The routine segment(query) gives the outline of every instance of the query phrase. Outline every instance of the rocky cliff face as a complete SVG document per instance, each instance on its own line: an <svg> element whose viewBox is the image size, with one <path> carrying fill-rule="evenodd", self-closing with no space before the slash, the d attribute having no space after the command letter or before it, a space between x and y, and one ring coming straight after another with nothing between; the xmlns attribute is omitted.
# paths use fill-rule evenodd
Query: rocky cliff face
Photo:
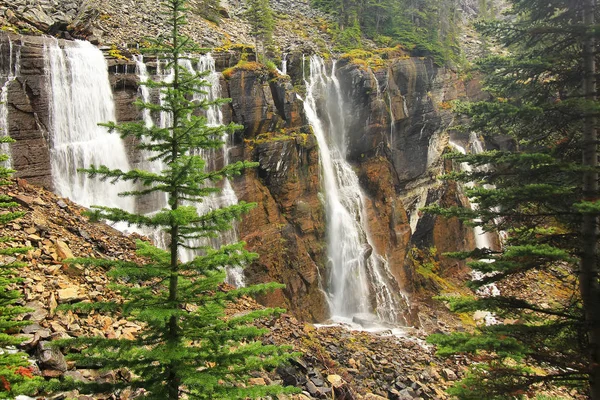
<svg viewBox="0 0 600 400"><path fill-rule="evenodd" d="M435 66L431 60L401 56L390 60L384 67L374 71L359 63L339 62L337 74L344 94L344 101L352 111L347 117L349 129L349 159L355 168L367 197L367 212L376 250L390 261L391 272L408 295L413 289L411 282L414 272L406 259L411 246L438 246L445 251L469 245L469 231L457 223L445 224L432 217L422 218L417 209L426 204L441 201L451 204L464 204L466 199L434 179L445 169L441 156L447 144L446 132L453 119L445 104L449 101L466 96L465 85L453 71ZM262 300L269 305L284 305L303 318L320 321L327 317L326 301L322 291L323 277L327 275L325 255L325 217L319 193L321 189L317 143L304 116L302 104L294 89L303 83L301 54L290 54L289 77L275 77L263 68L233 68L239 59L239 52L222 50L214 52L218 70L229 69L221 82L224 94L233 100L223 108L226 119L243 125L244 129L235 135L231 158L258 161L259 167L234 181L235 190L240 199L257 203L256 207L239 227L240 238L262 257L246 269L249 282L276 280L287 284L286 289ZM8 84L8 133L18 141L13 146L14 165L18 175L32 183L51 189L49 115L48 78L45 72L43 47L48 38L0 34L0 57L5 58L18 47L21 66L19 76ZM133 61L109 58L109 68L118 121L139 120L139 111L131 104L138 94L138 79ZM139 161L139 155L130 149L129 156L132 163ZM7 82L8 72L2 71L0 84Z"/></svg>

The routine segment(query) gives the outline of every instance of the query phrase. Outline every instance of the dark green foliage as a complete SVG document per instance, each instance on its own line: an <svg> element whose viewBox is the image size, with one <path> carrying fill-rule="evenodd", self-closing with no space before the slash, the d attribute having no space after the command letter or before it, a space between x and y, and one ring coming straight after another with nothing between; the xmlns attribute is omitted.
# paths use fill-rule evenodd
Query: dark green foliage
<svg viewBox="0 0 600 400"><path fill-rule="evenodd" d="M31 248L21 247L17 248L5 247L0 250L0 256L2 260L0 264L0 398L13 397L20 394L35 394L40 386L40 378L32 376L32 370L28 361L28 355L21 352L12 353L8 351L9 346L17 346L23 340L13 335L24 326L29 325L29 321L15 320L29 309L16 305L21 296L19 292L13 288L20 281L15 270L24 265L15 260L15 256L21 253L26 253ZM8 196L0 194L0 209L3 213L0 217L0 224L4 225L23 216L25 213L21 211L13 211L19 206ZM6 179L15 171L0 165L0 185L7 185ZM8 137L1 137L0 143L9 143L14 141ZM8 161L8 156L0 154L0 164ZM5 237L0 239L2 243L9 242L11 238Z"/></svg>
<svg viewBox="0 0 600 400"><path fill-rule="evenodd" d="M268 0L247 0L248 8L246 13L246 17L251 27L251 33L255 40L257 54L264 57L266 48L272 43L272 35L274 30L275 24L273 13ZM258 51L260 46L263 51Z"/></svg>
<svg viewBox="0 0 600 400"><path fill-rule="evenodd" d="M406 0L312 0L312 4L335 17L338 26L332 31L338 51L348 51L362 46L360 38L363 34L367 37L374 40L382 46L391 47L399 44L412 51L414 56L433 56L437 62L441 64L450 60L456 60L460 52L458 44L459 30L458 25L459 21L458 6L455 1Z"/></svg>
<svg viewBox="0 0 600 400"><path fill-rule="evenodd" d="M174 68L174 79L170 83L150 81L148 86L160 88L166 99L164 105L137 103L143 108L171 112L172 126L146 128L143 123L105 124L111 129L124 136L138 138L140 149L151 153L165 165L161 174L138 170L122 171L93 166L85 170L89 175L111 180L127 180L138 184L138 189L126 194L137 196L164 191L168 196L168 207L150 216L133 214L119 209L96 207L92 213L94 218L125 222L154 229L161 228L170 238L170 248L163 250L144 242L138 242L138 254L146 260L143 264L115 260L77 259L70 262L91 266L108 267L113 289L123 297L122 302L100 303L83 303L72 306L76 312L112 312L143 326L134 339L81 338L58 342L59 346L80 349L70 355L79 367L99 367L110 370L125 368L133 373L131 379L115 383L97 384L70 383L87 392L115 392L126 387L144 390L144 399L245 399L291 391L280 386L248 386L249 372L276 367L291 357L288 348L261 344L258 338L266 332L249 324L255 319L281 312L281 310L267 309L232 317L225 317L225 305L244 295L253 295L281 287L276 284L264 284L222 292L220 285L225 277L224 267L232 265L242 265L256 258L256 254L244 250L244 243L228 244L216 249L189 240L216 237L219 232L231 228L231 223L254 206L243 202L199 216L194 204L218 189L206 184L237 175L255 163L237 162L215 171L205 171L205 161L196 155L198 149L216 149L221 147L223 134L232 132L239 127L235 125L212 127L206 126L206 118L194 112L216 103L200 102L192 99L207 84L200 75L190 74L178 61L197 50L188 38L179 34L179 29L185 22L185 0L169 0L164 4L172 31L166 37L156 40L151 50ZM197 248L199 256L186 263L178 261L181 248Z"/></svg>
<svg viewBox="0 0 600 400"><path fill-rule="evenodd" d="M448 217L456 216L489 232L505 232L506 236L501 252L484 249L450 254L456 257L473 260L468 265L488 276L471 284L475 290L488 283L510 281L514 283L526 275L547 281L554 293L529 296L536 291L526 288L522 298L503 295L495 297L446 298L452 309L458 312L491 311L501 323L480 328L473 334L432 335L429 340L438 345L441 355L467 353L477 361L466 378L452 388L451 393L461 399L513 399L546 384L574 387L585 391L594 386L593 371L597 366L590 351L590 331L598 324L586 316L586 312L598 315L600 310L585 303L579 289L587 284L579 276L586 237L580 232L585 214L597 216L600 210L596 201L584 201L583 175L597 168L582 165L582 150L591 145L583 143L584 121L591 115L598 115L598 102L583 97L583 44L587 38L582 16L583 2L513 0L512 19L479 24L481 31L509 49L511 56L491 56L476 63L492 99L487 102L457 104L457 111L470 118L465 129L489 137L511 137L511 149L489 151L475 155L449 154L449 158L470 164L473 170L451 173L443 178L476 183L476 187L464 190L473 202L478 204L478 210L428 208L429 212ZM591 280L598 283L597 269Z"/></svg>

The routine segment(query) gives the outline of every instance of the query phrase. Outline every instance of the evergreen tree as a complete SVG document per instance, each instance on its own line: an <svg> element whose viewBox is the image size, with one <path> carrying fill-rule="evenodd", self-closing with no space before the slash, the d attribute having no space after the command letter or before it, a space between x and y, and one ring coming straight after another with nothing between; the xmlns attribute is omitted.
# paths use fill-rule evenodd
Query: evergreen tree
<svg viewBox="0 0 600 400"><path fill-rule="evenodd" d="M473 334L432 335L430 341L439 345L439 354L471 353L477 355L478 362L463 381L453 387L450 392L461 399L505 399L517 397L546 384L573 386L588 391L592 399L600 400L600 303L597 244L599 215L596 119L599 108L596 100L595 69L594 60L596 53L594 16L598 11L593 3L587 0L512 0L512 19L480 25L482 32L505 46L510 56L491 56L478 62L492 101L459 105L458 109L470 118L468 129L488 137L511 136L515 150L496 150L474 155L451 154L451 158L471 164L473 170L449 174L446 178L479 184L465 191L478 206L477 210L429 208L430 212L448 216L456 216L481 226L484 230L507 233L502 250L497 252L485 248L453 255L471 259L470 267L487 275L482 279L471 283L475 289L489 283L518 280L524 274L538 273L543 277L552 277L550 283L563 297L550 302L531 297L501 296L447 299L454 310L460 312L487 310L497 315L500 324L481 327Z"/></svg>
<svg viewBox="0 0 600 400"><path fill-rule="evenodd" d="M21 298L20 293L14 289L16 283L21 281L17 276L15 269L22 267L23 263L17 262L14 256L27 252L31 248L23 247L5 247L0 250L0 254L3 258L0 268L0 398L11 398L20 394L35 394L41 383L40 377L33 377L27 354L20 352L12 352L9 347L18 345L24 340L15 336L21 327L29 325L28 321L17 321L15 318L30 310L16 304ZM26 213L22 211L13 211L19 206L8 195L0 195L0 208L3 212L0 216L0 224L5 225L10 222L21 217ZM8 185L7 179L14 171L4 166L0 166L0 185ZM9 143L14 141L9 136L0 138L0 143ZM0 155L0 163L5 163L8 159L8 155ZM11 237L0 238L0 243L11 242Z"/></svg>
<svg viewBox="0 0 600 400"><path fill-rule="evenodd" d="M334 30L334 39L340 50L345 51L362 46L360 38L362 34L374 40L379 44L386 46L400 45L418 56L430 55L434 57L435 61L441 63L457 58L460 53L458 39L460 31L457 13L458 6L454 0L311 0L312 5L332 15L336 19L338 31ZM352 35L358 38L350 41Z"/></svg>
<svg viewBox="0 0 600 400"><path fill-rule="evenodd" d="M80 313L92 310L115 313L138 323L143 329L132 339L80 338L59 342L59 346L81 349L81 353L71 354L79 367L100 367L111 370L125 368L132 372L130 380L103 384L72 383L84 391L114 392L124 388L143 389L145 399L244 399L290 391L277 385L263 386L249 386L249 372L277 366L291 357L289 349L272 345L263 345L257 339L266 332L249 324L254 320L280 311L271 309L255 311L239 316L225 317L225 305L241 296L265 292L282 285L264 284L224 292L218 288L225 278L224 268L229 265L244 264L257 256L245 250L243 243L225 245L217 249L192 245L200 239L216 237L222 230L231 229L231 222L254 206L245 202L199 215L194 204L219 189L209 184L239 174L254 163L236 162L214 171L205 171L205 161L197 155L199 149L221 149L223 133L233 133L238 126L207 126L207 119L195 112L211 105L222 105L224 100L213 102L193 100L206 84L201 75L192 74L180 65L187 55L199 51L188 38L180 34L180 28L185 22L185 0L169 0L164 3L170 29L168 35L155 41L151 50L174 70L172 82L147 81L147 85L161 89L165 104L138 103L142 108L171 114L171 126L146 128L144 123L106 124L112 131L137 139L139 149L153 154L152 160L161 160L165 166L161 172L111 170L104 166L91 166L84 171L89 175L111 180L125 180L140 184L140 188L122 195L141 196L161 191L168 195L168 207L151 216L131 213L116 208L94 207L93 218L125 222L152 229L162 229L170 239L169 249L163 250L144 242L138 242L138 254L146 260L143 264L118 260L74 259L73 263L110 267L109 275L113 280L112 288L122 295L122 302L77 304L73 307ZM179 262L179 254L182 247L195 248L201 252L191 262Z"/></svg>
<svg viewBox="0 0 600 400"><path fill-rule="evenodd" d="M272 10L270 6L269 0L247 0L248 9L246 15L251 27L251 33L255 40L255 43L257 55L264 58L266 47L271 44L275 23ZM259 50L259 44L262 49L263 50Z"/></svg>

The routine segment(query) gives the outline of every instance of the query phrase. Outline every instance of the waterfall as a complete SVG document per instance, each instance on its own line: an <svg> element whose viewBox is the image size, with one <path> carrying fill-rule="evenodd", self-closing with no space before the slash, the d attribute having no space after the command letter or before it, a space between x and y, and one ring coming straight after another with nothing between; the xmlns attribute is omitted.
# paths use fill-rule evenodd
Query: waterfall
<svg viewBox="0 0 600 400"><path fill-rule="evenodd" d="M287 75L287 65L288 63L287 58L288 54L287 53L283 53L282 59L282 63L281 68L282 75Z"/></svg>
<svg viewBox="0 0 600 400"><path fill-rule="evenodd" d="M129 165L124 144L119 135L109 133L107 129L97 124L116 120L112 93L109 81L106 62L101 51L86 41L65 42L62 49L56 39L50 44L45 44L44 49L46 72L49 76L51 151L51 168L55 192L85 206L98 205L121 208L130 211L134 211L134 200L128 197L119 197L118 193L130 190L128 183L120 182L112 185L78 172L79 168L104 165L113 169L129 170Z"/></svg>
<svg viewBox="0 0 600 400"><path fill-rule="evenodd" d="M492 234L488 232L485 232L481 226L475 226L473 229L475 240L475 244L477 248L482 249L486 248L491 250L492 246ZM498 288L494 283L490 283L479 288L477 292L483 296L497 296L501 294ZM470 142L473 153L477 154L484 151L483 145L479 139L475 134L470 134ZM466 149L453 141L449 141L450 146L462 154L467 154ZM478 271L472 271L471 275L473 280L477 281L483 279L486 275ZM487 325L496 323L496 318L491 314L489 313L485 315ZM473 169L468 163L464 162L460 164L460 168L466 172L471 172ZM471 203L471 210L478 210L478 203ZM474 182L469 182L465 185L469 188L474 188ZM495 261L492 259L483 259L479 261L491 262L491 263ZM488 168L486 165L479 168ZM475 220L475 222L480 222L480 220Z"/></svg>
<svg viewBox="0 0 600 400"><path fill-rule="evenodd" d="M281 66L281 70L280 68L276 68L277 71L279 75L287 75L287 53L283 53L282 57Z"/></svg>
<svg viewBox="0 0 600 400"><path fill-rule="evenodd" d="M146 84L150 78L147 69L146 65L143 59L143 55L134 55L133 58L136 64L137 72L140 82L139 88L139 92L144 103L148 103L151 101L150 96L150 89ZM146 128L151 128L154 124L152 119L150 109L143 109L143 118Z"/></svg>
<svg viewBox="0 0 600 400"><path fill-rule="evenodd" d="M4 137L9 135L8 116L8 91L10 86L16 79L20 75L21 47L19 44L14 44L8 36L7 37L9 50L8 53L9 54L8 59L0 58L0 73L4 82L4 83L0 91L0 137ZM6 167L12 167L11 149L9 143L0 143L0 153L6 155L10 158L2 164ZM3 54L3 47L7 44L3 43L0 43L0 55Z"/></svg>
<svg viewBox="0 0 600 400"><path fill-rule="evenodd" d="M304 110L318 142L319 148L323 196L326 209L328 271L329 275L327 291L329 299L330 312L333 318L344 320L358 315L376 313L380 319L390 322L397 322L400 309L400 294L390 273L385 258L379 255L372 243L367 222L365 199L360 187L357 175L346 160L346 128L344 120L347 113L340 89L339 82L334 74L335 64L333 64L331 73L327 73L323 60L315 55L310 57L310 76L306 82L307 92L304 102Z"/></svg>
<svg viewBox="0 0 600 400"><path fill-rule="evenodd" d="M215 61L210 53L200 56L196 63L189 59L182 59L179 63L191 73L207 73L203 78L209 86L202 87L203 93L196 93L193 98L199 102L216 100L221 98L220 74L215 70ZM212 210L237 204L238 200L229 180L225 178L222 182L221 191L205 198L201 202L193 204L197 209L199 215L206 214ZM199 150L199 154L206 162L208 168L217 168L216 161L221 152L224 166L229 163L229 155L228 136L226 133L222 139L224 143L223 147L220 151L210 150ZM217 248L223 244L235 243L239 240L235 228L222 234L218 237L209 242L205 240L195 240L189 244L195 247L209 245ZM227 275L226 282L236 287L244 286L243 268L235 266L226 267ZM211 105L205 112L208 126L218 126L223 125L223 115L219 105ZM141 55L136 60L138 75L141 83L147 82L149 77ZM164 82L172 82L174 75L173 69L164 72L164 67L159 61L157 73L158 78ZM180 254L182 261L191 261L197 254L198 250L183 248ZM171 115L167 112L161 112L159 124L163 129L171 124ZM162 170L163 164L157 160L143 167L156 172ZM147 233L157 245L164 245L164 240L158 232ZM140 89L140 94L145 103L150 97L149 91ZM147 127L151 127L154 123L149 115L144 114L144 120ZM167 204L165 199L155 204L155 210L159 210ZM164 94L160 93L160 101L164 102Z"/></svg>

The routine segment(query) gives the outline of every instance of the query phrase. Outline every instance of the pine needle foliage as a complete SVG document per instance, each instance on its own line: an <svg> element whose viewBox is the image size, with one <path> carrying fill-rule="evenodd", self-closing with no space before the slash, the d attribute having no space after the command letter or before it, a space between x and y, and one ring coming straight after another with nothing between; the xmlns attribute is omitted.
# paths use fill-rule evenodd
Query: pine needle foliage
<svg viewBox="0 0 600 400"><path fill-rule="evenodd" d="M429 341L437 345L441 355L468 354L477 362L466 377L448 392L460 399L509 399L520 398L546 385L566 386L587 392L593 400L600 399L598 335L600 313L598 283L597 227L599 211L597 190L586 187L586 179L597 182L598 166L582 162L582 153L597 149L597 141L586 139L586 132L595 130L595 120L600 109L594 93L590 96L585 79L596 76L586 65L589 56L597 58L598 51L593 39L598 35L597 28L585 16L598 14L598 7L585 0L567 1L512 0L511 18L480 24L480 31L504 49L504 55L493 55L476 62L491 97L489 101L457 104L456 111L469 118L465 130L490 138L511 138L511 148L466 155L451 152L449 158L472 165L470 169L449 174L443 178L476 184L464 190L478 209L428 207L428 212L448 217L458 217L489 232L503 232L506 236L501 250L479 249L469 252L451 253L455 257L470 260L469 266L485 275L469 285L475 290L491 283L517 282L523 276L537 276L546 281L556 296L534 296L525 288L525 296L511 295L445 298L453 311L460 312L489 311L497 318L498 324L479 327L476 332L429 336ZM586 220L591 222L591 231L584 230Z"/></svg>
<svg viewBox="0 0 600 400"><path fill-rule="evenodd" d="M16 260L15 256L27 252L31 248L23 247L5 247L0 250L0 382L0 398L11 398L20 394L35 394L41 384L41 378L33 377L28 360L28 355L22 352L15 352L14 347L20 344L23 340L13 335L19 332L20 328L30 324L28 321L19 320L20 316L30 310L17 304L21 298L20 293L15 288L20 281L17 270L25 264ZM3 213L0 217L0 224L4 225L23 216L26 212L16 211L18 204L9 196L0 194L0 209ZM15 171L0 164L0 185L8 185L7 179ZM0 138L0 143L8 143L15 142L9 136ZM10 158L6 155L0 155L0 163L4 163ZM0 242L6 243L11 241L11 237L2 237Z"/></svg>
<svg viewBox="0 0 600 400"><path fill-rule="evenodd" d="M275 20L273 15L273 11L270 6L269 0L247 0L248 9L245 14L248 21L251 27L251 33L255 40L256 51L258 56L264 59L265 55L265 50L271 43L275 25ZM262 50L263 51L259 51L259 43Z"/></svg>
<svg viewBox="0 0 600 400"><path fill-rule="evenodd" d="M109 312L133 321L142 327L133 340L89 337L58 342L58 346L79 349L70 355L80 368L125 369L131 372L130 379L107 384L70 382L83 391L113 393L128 388L141 393L144 399L243 399L294 391L277 385L255 386L247 384L251 372L274 368L292 357L289 348L262 344L259 339L266 331L250 324L256 319L279 313L279 309L258 310L239 316L226 317L225 310L227 304L245 295L253 295L282 287L277 284L262 284L223 292L220 287L226 275L224 267L234 265L242 265L256 258L256 254L248 252L242 242L211 248L202 239L216 237L255 205L243 202L200 215L194 205L216 190L209 183L240 174L244 169L256 165L245 161L237 162L213 171L205 171L205 161L198 155L200 150L220 149L224 134L231 134L239 126L207 126L207 119L199 111L211 106L224 104L227 100L199 101L193 98L207 86L202 74L193 74L180 64L188 55L200 51L189 39L179 33L185 22L186 2L182 0L167 0L162 4L170 27L168 34L155 40L149 50L174 71L172 82L147 81L148 86L160 89L164 100L161 104L138 102L140 108L171 113L171 125L164 128L154 126L149 128L140 122L118 124L106 123L110 130L137 140L139 149L152 155L151 159L163 161L164 169L160 172L111 170L104 166L92 166L84 170L88 175L111 181L125 180L136 183L138 188L122 195L141 196L157 192L168 194L168 207L150 216L135 214L116 208L95 207L91 214L95 218L122 222L152 229L162 229L171 241L168 249L164 250L138 240L138 254L146 260L143 264L116 260L74 259L72 263L110 268L108 273L112 280L111 288L121 295L122 302L98 303L83 303L72 306L78 312ZM199 255L189 262L180 262L180 251L184 248L196 249Z"/></svg>

